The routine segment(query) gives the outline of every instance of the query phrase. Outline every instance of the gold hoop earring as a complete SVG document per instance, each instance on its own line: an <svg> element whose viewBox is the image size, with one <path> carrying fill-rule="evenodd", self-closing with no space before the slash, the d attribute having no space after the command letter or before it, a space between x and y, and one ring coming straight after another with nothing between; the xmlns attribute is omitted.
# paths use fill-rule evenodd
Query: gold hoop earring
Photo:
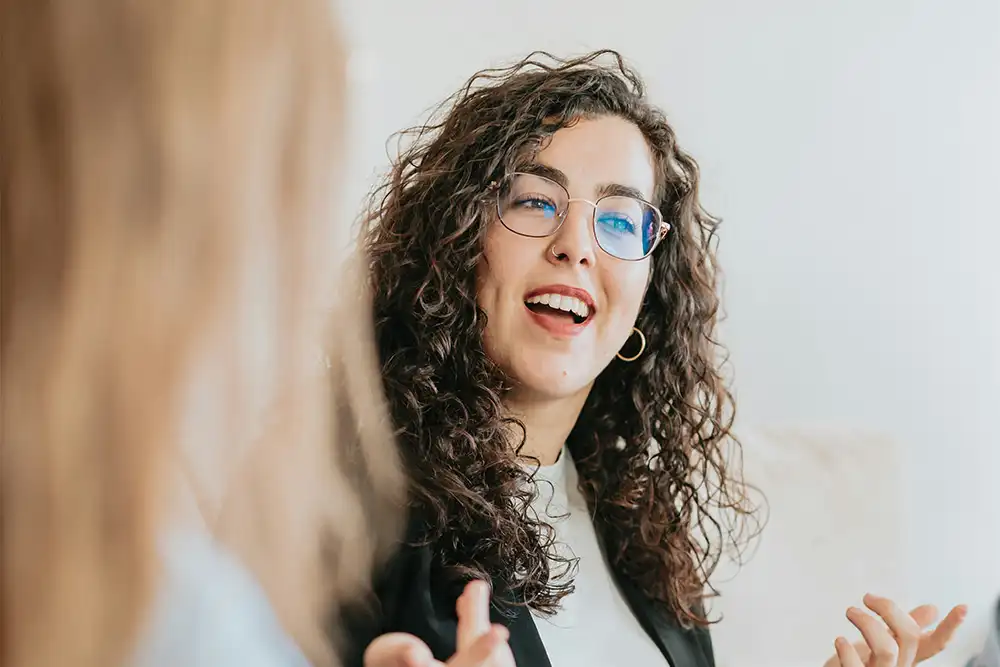
<svg viewBox="0 0 1000 667"><path fill-rule="evenodd" d="M616 355L619 359L625 362L630 362L634 361L640 357L644 351L646 346L646 340L642 331L635 327L633 327L633 331L639 335L641 344L638 352L634 356L628 357L622 356L620 350Z"/></svg>

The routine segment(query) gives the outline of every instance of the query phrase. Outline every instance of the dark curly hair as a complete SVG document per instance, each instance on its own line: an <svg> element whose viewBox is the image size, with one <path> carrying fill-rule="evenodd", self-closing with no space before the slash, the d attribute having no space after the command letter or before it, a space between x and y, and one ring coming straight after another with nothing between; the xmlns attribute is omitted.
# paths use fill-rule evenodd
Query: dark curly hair
<svg viewBox="0 0 1000 667"><path fill-rule="evenodd" d="M537 51L511 67L478 72L423 125L400 133L405 142L385 182L373 193L364 220L364 244L370 256L377 341L385 386L404 460L411 475L411 506L426 528L423 544L434 544L435 568L457 578L483 577L518 593L518 598L542 613L552 613L572 585L557 582L549 568L553 531L525 508L532 496L531 474L518 460L517 451L524 442L524 426L504 411L504 394L512 384L484 350L485 313L477 306L477 275L487 228L496 220L488 185L531 160L548 136L582 118L613 114L634 123L644 134L657 166L655 202L673 230L652 256L651 283L637 323L649 344L636 363L613 362L597 379L568 442L599 533L614 567L686 626L708 623L703 604L708 578L726 547L738 544L756 513L738 473L741 463L725 450L739 445L732 436L733 400L720 371L724 359L714 334L719 307L714 247L718 222L698 204L698 165L677 146L675 134L662 112L647 102L642 81L615 51L601 51L566 61Z"/></svg>

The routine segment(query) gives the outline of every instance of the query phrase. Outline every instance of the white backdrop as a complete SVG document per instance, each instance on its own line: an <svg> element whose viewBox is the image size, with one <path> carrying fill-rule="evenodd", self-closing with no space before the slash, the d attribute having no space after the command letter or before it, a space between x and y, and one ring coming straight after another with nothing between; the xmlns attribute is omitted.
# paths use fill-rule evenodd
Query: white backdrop
<svg viewBox="0 0 1000 667"><path fill-rule="evenodd" d="M726 274L724 339L732 350L742 426L751 427L835 428L880 433L900 445L905 562L900 562L908 603L971 604L970 633L984 622L990 601L1000 590L1000 454L993 417L1000 395L1000 263L994 262L1000 229L1000 0L843 0L818 3L799 0L603 1L504 2L357 0L340 8L353 51L355 192L359 199L374 173L385 165L385 141L390 133L414 122L479 68L516 59L535 48L567 55L605 46L618 49L645 75L655 101L668 110L683 144L703 166L705 204L724 219L721 249ZM857 520L880 521L875 504ZM857 558L880 559L858 543Z"/></svg>

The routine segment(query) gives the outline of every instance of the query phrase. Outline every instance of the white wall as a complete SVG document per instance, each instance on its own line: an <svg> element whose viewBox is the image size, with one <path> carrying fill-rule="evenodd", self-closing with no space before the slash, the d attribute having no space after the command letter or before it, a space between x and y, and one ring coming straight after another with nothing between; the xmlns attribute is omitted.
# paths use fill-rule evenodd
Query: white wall
<svg viewBox="0 0 1000 667"><path fill-rule="evenodd" d="M827 426L880 432L902 444L908 589L912 602L971 603L973 628L984 619L989 601L1000 589L1000 454L992 418L1000 398L1000 266L994 260L1000 234L1000 8L999 0L843 0L821 3L793 0L651 2L640 0L483 3L464 0L364 0L341 8L355 52L356 114L357 193L385 162L384 142L390 133L412 123L476 70L541 48L565 55L600 47L618 48L638 67L675 123L683 143L703 165L706 205L725 219L722 244L728 312L724 335L732 351L743 425ZM857 558L880 558L858 543Z"/></svg>

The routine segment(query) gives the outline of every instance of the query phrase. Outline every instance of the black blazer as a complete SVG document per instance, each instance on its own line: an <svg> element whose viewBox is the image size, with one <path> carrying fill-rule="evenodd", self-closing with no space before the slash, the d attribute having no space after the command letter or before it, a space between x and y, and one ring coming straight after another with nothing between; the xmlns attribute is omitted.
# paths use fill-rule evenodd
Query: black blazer
<svg viewBox="0 0 1000 667"><path fill-rule="evenodd" d="M431 547L404 547L377 579L374 603L368 611L355 610L342 619L346 627L348 647L344 667L363 667L363 651L374 638L388 632L406 632L421 638L430 648L437 660L446 661L454 654L457 623L455 604L464 587L461 582L449 583L432 566ZM714 655L708 630L704 628L683 629L661 607L650 604L640 591L622 577L616 576L623 595L639 622L673 667L714 667ZM518 667L552 667L529 610L521 606L513 607L513 618L502 616L495 607L490 610L493 622L505 625L510 631L509 644ZM494 597L506 597L506 592L495 589Z"/></svg>
<svg viewBox="0 0 1000 667"><path fill-rule="evenodd" d="M990 627L986 645L982 653L977 657L972 659L968 662L967 667L1000 667L1000 599L998 599L994 611L993 622Z"/></svg>

